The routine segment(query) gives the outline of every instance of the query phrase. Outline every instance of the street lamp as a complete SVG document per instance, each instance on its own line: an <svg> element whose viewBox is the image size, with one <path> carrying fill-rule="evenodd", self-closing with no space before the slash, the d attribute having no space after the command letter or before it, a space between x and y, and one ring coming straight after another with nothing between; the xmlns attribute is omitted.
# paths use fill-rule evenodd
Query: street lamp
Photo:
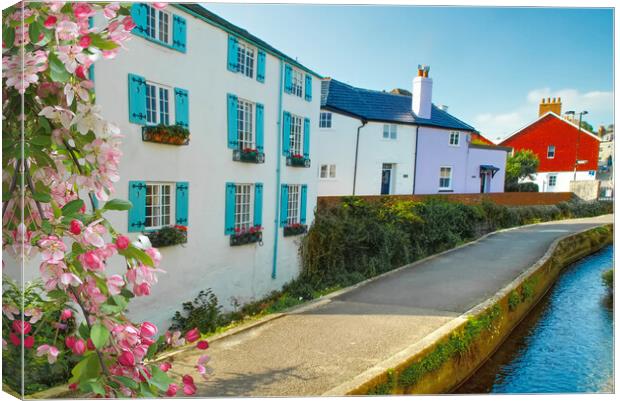
<svg viewBox="0 0 620 401"><path fill-rule="evenodd" d="M577 169L578 164L582 164L578 158L578 153L581 134L582 122L582 116L588 114L588 111L585 111L585 110L578 113L579 115L579 121L578 126L579 130L576 145L576 150L574 168L574 174L573 181L576 181L576 177ZM568 111L564 114L569 115L575 116L575 111Z"/></svg>

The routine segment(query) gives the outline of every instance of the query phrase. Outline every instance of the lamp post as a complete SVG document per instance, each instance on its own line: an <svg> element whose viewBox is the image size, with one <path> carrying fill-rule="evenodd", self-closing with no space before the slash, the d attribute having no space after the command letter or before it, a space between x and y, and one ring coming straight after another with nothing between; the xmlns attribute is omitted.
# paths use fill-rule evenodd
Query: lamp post
<svg viewBox="0 0 620 401"><path fill-rule="evenodd" d="M574 168L574 174L573 181L577 181L576 180L577 167L579 163L578 154L582 125L582 116L588 114L588 111L585 111L585 110L578 113L579 115L579 121L578 126L579 130L577 139L576 144L576 150ZM564 114L575 116L575 111L568 111Z"/></svg>

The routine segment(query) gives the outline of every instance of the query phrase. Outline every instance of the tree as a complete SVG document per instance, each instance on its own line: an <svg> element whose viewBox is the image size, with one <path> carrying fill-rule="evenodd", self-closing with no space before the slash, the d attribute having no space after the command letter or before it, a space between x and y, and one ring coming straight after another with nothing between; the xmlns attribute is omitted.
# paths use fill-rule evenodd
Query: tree
<svg viewBox="0 0 620 401"><path fill-rule="evenodd" d="M581 128L590 132L593 133L595 132L593 126L586 121L584 120L582 120L581 123Z"/></svg>
<svg viewBox="0 0 620 401"><path fill-rule="evenodd" d="M514 154L508 157L506 163L505 185L506 191L511 192L519 191L519 181L526 178L533 179L534 175L537 171L540 163L537 155L531 150L524 149L524 150L515 151Z"/></svg>

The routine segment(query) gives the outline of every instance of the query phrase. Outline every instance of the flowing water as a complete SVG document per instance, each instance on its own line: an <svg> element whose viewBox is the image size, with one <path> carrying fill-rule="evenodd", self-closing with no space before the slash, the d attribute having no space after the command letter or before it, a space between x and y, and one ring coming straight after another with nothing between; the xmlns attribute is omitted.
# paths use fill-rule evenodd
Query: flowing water
<svg viewBox="0 0 620 401"><path fill-rule="evenodd" d="M511 334L509 338L491 358L466 382L455 393L544 393L613 392L613 297L602 282L601 273L613 266L613 246L608 246L602 250L581 260L566 268L549 292Z"/></svg>

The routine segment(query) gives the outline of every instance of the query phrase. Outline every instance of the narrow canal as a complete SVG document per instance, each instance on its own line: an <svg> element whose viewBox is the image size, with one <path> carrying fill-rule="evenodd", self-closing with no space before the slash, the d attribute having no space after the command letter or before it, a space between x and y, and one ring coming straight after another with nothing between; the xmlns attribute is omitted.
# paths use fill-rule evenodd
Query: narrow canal
<svg viewBox="0 0 620 401"><path fill-rule="evenodd" d="M550 291L513 332L510 337L479 371L458 389L455 393L560 393L583 392L613 392L613 299L601 281L601 273L613 266L613 247L609 246L597 253L585 258L566 268Z"/></svg>

